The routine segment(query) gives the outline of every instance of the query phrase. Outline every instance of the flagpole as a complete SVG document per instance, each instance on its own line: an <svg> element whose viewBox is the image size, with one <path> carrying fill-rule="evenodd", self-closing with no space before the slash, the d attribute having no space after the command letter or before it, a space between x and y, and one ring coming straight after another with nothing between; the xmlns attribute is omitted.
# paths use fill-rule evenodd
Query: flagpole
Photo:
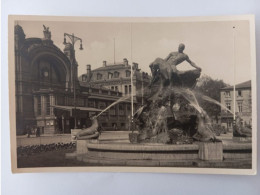
<svg viewBox="0 0 260 195"><path fill-rule="evenodd" d="M130 43L131 47L131 125L133 125L133 115L134 111L133 98L133 86L134 88L133 83L133 66L132 51L132 22L131 25L131 45ZM132 130L133 132L133 127Z"/></svg>
<svg viewBox="0 0 260 195"><path fill-rule="evenodd" d="M233 26L233 63L234 79L233 84L234 82L233 89L233 108L234 106L233 111L233 116L234 124L232 125L235 125L236 115L236 88L235 84L236 86L236 81L235 76L236 78L236 47L235 43L236 41L236 37L235 26Z"/></svg>
<svg viewBox="0 0 260 195"><path fill-rule="evenodd" d="M115 63L115 37L114 39L114 65Z"/></svg>
<svg viewBox="0 0 260 195"><path fill-rule="evenodd" d="M142 72L142 78L141 76L142 82L142 92L141 90L142 94L142 107L144 104L144 84L143 86L144 82L144 74L143 73L145 72Z"/></svg>

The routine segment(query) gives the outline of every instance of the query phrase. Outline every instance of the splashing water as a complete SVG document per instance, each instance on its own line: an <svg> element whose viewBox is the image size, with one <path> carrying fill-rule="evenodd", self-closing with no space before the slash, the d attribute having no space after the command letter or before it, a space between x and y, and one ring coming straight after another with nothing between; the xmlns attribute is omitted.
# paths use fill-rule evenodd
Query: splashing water
<svg viewBox="0 0 260 195"><path fill-rule="evenodd" d="M192 98L193 102L191 102L192 106L196 108L199 112L200 113L206 112L199 106L199 104L194 94L191 90L187 89L186 90L188 93Z"/></svg>
<svg viewBox="0 0 260 195"><path fill-rule="evenodd" d="M190 106L194 107L200 114L204 113L203 114L207 113L202 109L204 108L201 108L193 92L190 90L186 88L174 88L170 90L174 91L176 93L181 95L189 102Z"/></svg>
<svg viewBox="0 0 260 195"><path fill-rule="evenodd" d="M205 100L214 104L219 105L219 106L232 114L234 113L225 106L216 100L213 99L207 96L197 93L195 94L201 97Z"/></svg>
<svg viewBox="0 0 260 195"><path fill-rule="evenodd" d="M158 113L154 113L156 117L156 119L154 127L152 128L154 132L165 131L167 131L168 127L167 129L167 121L165 117L167 111L165 107L163 105L158 111Z"/></svg>
<svg viewBox="0 0 260 195"><path fill-rule="evenodd" d="M106 111L110 108L117 104L130 98L131 97L130 93L129 95L124 96L119 99L118 100L114 102L102 111L96 116L99 117L102 113Z"/></svg>
<svg viewBox="0 0 260 195"><path fill-rule="evenodd" d="M160 87L157 93L156 93L149 98L152 99L156 99L160 97L158 97L161 93L163 89L163 95L164 97L168 96L173 93L176 93L181 95L189 102L190 106L194 107L200 114L202 114L206 115L206 113L202 107L199 104L197 100L196 96L200 96L201 97L205 100L207 101L215 104L218 105L232 114L233 114L229 109L219 102L207 96L206 96L194 91L187 88L173 87L175 88L170 87L166 89L161 87ZM137 95L139 95L141 94L141 90L139 90L138 92L137 90ZM145 92L146 88L146 86L144 89Z"/></svg>

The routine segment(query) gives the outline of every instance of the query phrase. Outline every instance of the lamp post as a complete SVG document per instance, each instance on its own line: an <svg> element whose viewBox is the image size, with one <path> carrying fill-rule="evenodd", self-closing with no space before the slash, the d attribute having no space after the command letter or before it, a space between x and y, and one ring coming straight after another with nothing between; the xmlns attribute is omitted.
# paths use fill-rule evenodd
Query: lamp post
<svg viewBox="0 0 260 195"><path fill-rule="evenodd" d="M64 33L64 40L63 44L65 45L67 44L66 39L67 36L70 40L72 45L72 54L71 71L71 81L73 81L73 86L74 102L74 129L78 128L77 127L76 110L76 75L77 77L76 70L76 63L75 52L75 48L74 46L77 41L80 41L80 50L83 50L82 43L82 39L78 37L74 36L73 32L72 34ZM73 76L74 74L74 78Z"/></svg>

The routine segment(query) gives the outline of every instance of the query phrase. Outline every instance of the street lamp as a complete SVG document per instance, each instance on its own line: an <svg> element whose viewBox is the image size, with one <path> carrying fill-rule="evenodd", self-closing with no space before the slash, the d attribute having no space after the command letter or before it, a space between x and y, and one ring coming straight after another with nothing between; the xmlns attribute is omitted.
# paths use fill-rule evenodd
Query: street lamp
<svg viewBox="0 0 260 195"><path fill-rule="evenodd" d="M76 71L75 65L76 66L75 50L74 46L77 41L80 41L80 50L83 50L82 43L82 39L78 37L74 36L73 32L72 34L64 33L64 40L63 44L65 45L67 44L66 39L67 36L70 40L72 45L73 51L72 57L71 70L71 80L73 80L73 84L74 100L74 129L78 128L77 127L76 110L76 74L77 76ZM74 80L73 77L73 73L74 75Z"/></svg>

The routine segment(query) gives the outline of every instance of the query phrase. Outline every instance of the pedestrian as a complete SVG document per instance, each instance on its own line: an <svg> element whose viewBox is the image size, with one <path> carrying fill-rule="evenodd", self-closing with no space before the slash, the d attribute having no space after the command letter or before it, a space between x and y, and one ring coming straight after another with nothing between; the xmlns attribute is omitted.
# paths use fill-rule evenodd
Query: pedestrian
<svg viewBox="0 0 260 195"><path fill-rule="evenodd" d="M114 123L114 128L115 132L117 129L117 125L118 124Z"/></svg>
<svg viewBox="0 0 260 195"><path fill-rule="evenodd" d="M36 137L40 137L40 127L37 126L36 131Z"/></svg>
<svg viewBox="0 0 260 195"><path fill-rule="evenodd" d="M42 134L44 134L44 126L42 126Z"/></svg>
<svg viewBox="0 0 260 195"><path fill-rule="evenodd" d="M27 133L27 137L30 138L31 132L31 130L29 126L27 124L26 129Z"/></svg>

